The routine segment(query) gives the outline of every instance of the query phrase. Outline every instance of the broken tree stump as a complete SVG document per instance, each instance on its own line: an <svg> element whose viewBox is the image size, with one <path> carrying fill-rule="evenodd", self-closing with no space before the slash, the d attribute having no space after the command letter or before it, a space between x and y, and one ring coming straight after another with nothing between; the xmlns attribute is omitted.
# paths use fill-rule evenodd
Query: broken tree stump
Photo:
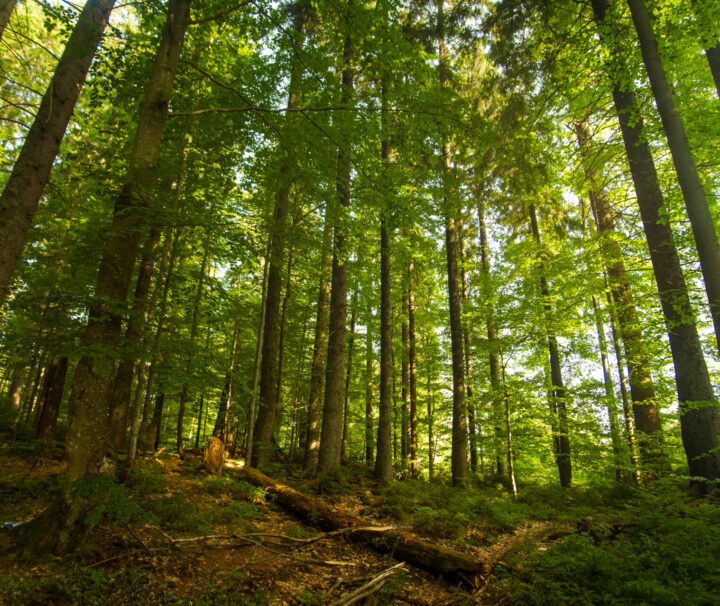
<svg viewBox="0 0 720 606"><path fill-rule="evenodd" d="M216 475L220 474L222 472L224 461L224 445L221 439L213 436L209 438L207 447L205 450L203 460L206 468L211 474Z"/></svg>
<svg viewBox="0 0 720 606"><path fill-rule="evenodd" d="M413 534L393 527L374 527L359 518L332 507L322 500L305 494L278 482L252 468L245 468L238 471L242 478L252 484L261 488L274 497L275 501L305 521L326 531L357 528L344 534L349 540L363 543L380 552L392 554L395 558L425 569L433 573L441 575L453 582L462 581L474 588L480 586L489 566L484 562L470 555L436 543L432 543Z"/></svg>

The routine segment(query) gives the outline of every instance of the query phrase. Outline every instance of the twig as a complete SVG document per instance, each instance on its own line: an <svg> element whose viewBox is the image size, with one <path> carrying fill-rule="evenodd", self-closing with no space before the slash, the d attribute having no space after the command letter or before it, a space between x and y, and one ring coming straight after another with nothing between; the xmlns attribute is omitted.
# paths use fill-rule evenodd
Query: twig
<svg viewBox="0 0 720 606"><path fill-rule="evenodd" d="M125 526L130 533L140 545L147 553L151 553L151 551L147 546L133 530L128 523L125 523Z"/></svg>
<svg viewBox="0 0 720 606"><path fill-rule="evenodd" d="M406 565L402 562L382 572L371 580L349 594L332 603L332 606L349 606L379 590L384 584L387 578Z"/></svg>

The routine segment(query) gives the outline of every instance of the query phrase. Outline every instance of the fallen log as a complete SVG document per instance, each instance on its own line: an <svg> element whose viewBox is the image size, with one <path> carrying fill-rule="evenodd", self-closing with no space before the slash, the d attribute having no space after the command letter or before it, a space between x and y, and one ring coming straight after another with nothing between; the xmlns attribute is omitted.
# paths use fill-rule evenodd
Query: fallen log
<svg viewBox="0 0 720 606"><path fill-rule="evenodd" d="M349 529L345 534L348 540L365 543L379 552L392 554L395 558L425 569L433 573L438 574L453 582L461 581L474 588L480 586L489 567L486 563L470 555L436 543L432 543L413 534L393 527L374 527L363 520L331 506L322 500L305 494L278 482L252 468L244 468L237 471L243 479L254 485L262 488L278 503L305 521L326 531Z"/></svg>

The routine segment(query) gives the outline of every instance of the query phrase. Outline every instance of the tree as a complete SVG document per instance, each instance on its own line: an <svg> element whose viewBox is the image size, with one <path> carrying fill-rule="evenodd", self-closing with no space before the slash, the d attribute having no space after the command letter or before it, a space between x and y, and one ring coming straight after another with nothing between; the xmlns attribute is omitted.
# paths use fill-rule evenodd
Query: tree
<svg viewBox="0 0 720 606"><path fill-rule="evenodd" d="M668 143L692 228L699 257L712 319L715 329L717 347L720 351L720 247L704 189L682 120L675 104L670 86L667 79L648 11L644 0L628 0L642 55Z"/></svg>
<svg viewBox="0 0 720 606"><path fill-rule="evenodd" d="M12 276L52 167L86 77L114 4L114 0L88 0L79 16L78 21L57 64L53 78L42 100L11 174L0 197L0 239L3 243L0 249L0 306L8 295Z"/></svg>

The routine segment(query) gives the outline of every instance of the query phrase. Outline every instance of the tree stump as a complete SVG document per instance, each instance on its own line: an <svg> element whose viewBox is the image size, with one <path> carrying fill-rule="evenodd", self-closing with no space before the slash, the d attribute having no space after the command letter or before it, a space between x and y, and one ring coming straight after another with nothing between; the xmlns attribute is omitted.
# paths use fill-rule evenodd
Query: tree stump
<svg viewBox="0 0 720 606"><path fill-rule="evenodd" d="M206 468L211 474L216 475L220 474L222 471L224 459L224 443L218 438L213 436L208 439L208 445L205 450L203 459Z"/></svg>

